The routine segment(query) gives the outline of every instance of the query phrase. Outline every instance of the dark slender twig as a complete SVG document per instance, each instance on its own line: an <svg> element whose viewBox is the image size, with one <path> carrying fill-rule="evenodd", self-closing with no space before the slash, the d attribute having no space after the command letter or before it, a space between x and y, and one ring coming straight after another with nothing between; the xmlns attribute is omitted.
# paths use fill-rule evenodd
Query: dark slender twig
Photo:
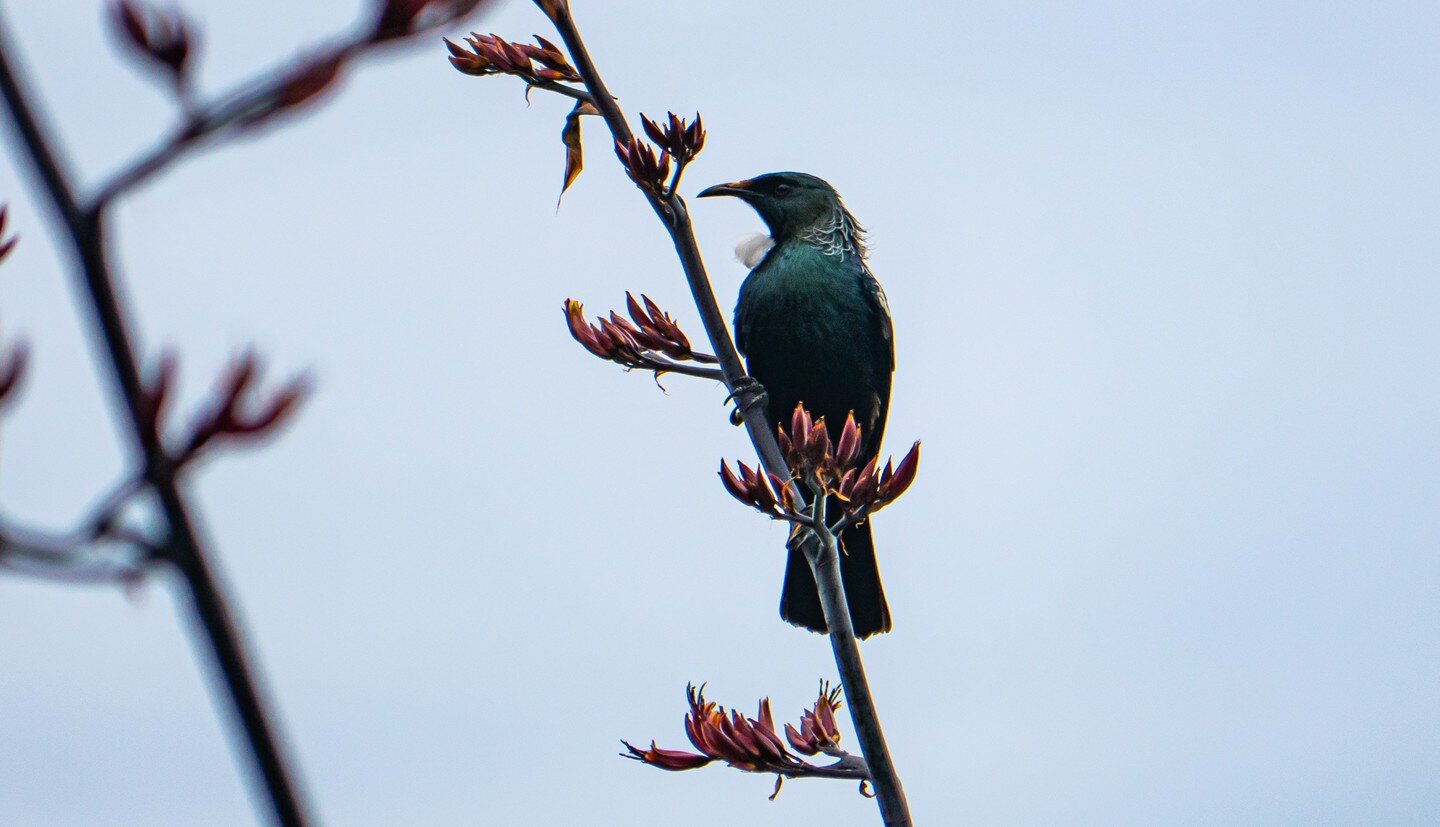
<svg viewBox="0 0 1440 827"><path fill-rule="evenodd" d="M724 372L716 368L699 367L671 361L652 356L648 356L646 361L652 363L643 366L638 369L653 370L658 375L666 373L672 373L725 382Z"/></svg>
<svg viewBox="0 0 1440 827"><path fill-rule="evenodd" d="M807 770L802 774L806 777L867 781L871 779L868 771L865 767L846 766L838 763L833 765L817 767L813 769Z"/></svg>
<svg viewBox="0 0 1440 827"><path fill-rule="evenodd" d="M832 534L826 543L824 531L814 533L802 547L814 574L837 665L861 748L873 781L884 824L905 826L912 823L901 783L884 738L877 711L867 683L839 571L839 551ZM670 234L707 335L729 390L734 394L747 377L708 278L684 200L672 191L663 195L640 188ZM629 145L634 135L624 114L595 67L572 16L568 0L534 0L555 25L596 106L617 143ZM745 426L764 467L784 479L790 472L761 406L749 406L742 410Z"/></svg>
<svg viewBox="0 0 1440 827"><path fill-rule="evenodd" d="M259 767L277 821L284 825L304 825L306 819L274 733L266 717L257 686L230 611L200 544L191 515L174 477L175 469L163 450L158 433L146 426L147 401L124 313L110 273L104 246L102 217L98 210L81 206L51 147L56 145L45 136L10 61L7 25L0 19L0 87L20 139L67 231L98 326L102 331L111 368L119 386L133 436L141 454L146 479L157 495L170 532L161 554L181 571L189 588L192 603Z"/></svg>
<svg viewBox="0 0 1440 827"><path fill-rule="evenodd" d="M197 103L191 99L184 99L183 121L166 139L144 153L101 185L91 200L92 209L97 212L102 211L117 198L133 188L142 184L187 154L205 147L219 134L242 125L247 117L264 110L267 103L273 104L293 78L285 73L271 71L208 103ZM361 51L364 44L357 34L356 39L329 46L313 47L310 62L316 64L326 61L342 61Z"/></svg>
<svg viewBox="0 0 1440 827"><path fill-rule="evenodd" d="M142 157L121 171L113 178L103 184L93 199L93 203L102 209L125 192L142 183L167 167L195 145L190 139L190 129L181 129L169 138L149 151Z"/></svg>
<svg viewBox="0 0 1440 827"><path fill-rule="evenodd" d="M24 528L0 519L0 566L54 580L87 583L129 583L138 581L156 561L158 549L149 538L118 523L122 510L143 488L145 480L131 475L102 497L71 533L59 534Z"/></svg>
<svg viewBox="0 0 1440 827"><path fill-rule="evenodd" d="M310 47L302 58L286 70L271 70L207 102L196 102L188 73L177 75L176 95L181 108L182 123L170 136L127 166L99 188L91 201L92 209L98 213L125 192L143 183L188 153L205 147L222 134L253 125L257 117L273 114L277 100L284 98L298 79L297 71L330 65L337 66L386 46L394 40L409 39L441 29L484 4L483 0L468 8L459 3L452 11L453 16L440 16L401 36L389 36L377 40L374 33L363 30ZM588 93L553 82L540 80L532 85L582 100L588 99Z"/></svg>
<svg viewBox="0 0 1440 827"><path fill-rule="evenodd" d="M0 567L67 583L106 584L123 584L139 582L154 562L142 538L114 538L109 542L84 533L54 536L0 524Z"/></svg>
<svg viewBox="0 0 1440 827"><path fill-rule="evenodd" d="M537 80L527 80L527 86L553 92L572 99L593 104L594 98L588 91L577 89L568 85L551 81Z"/></svg>

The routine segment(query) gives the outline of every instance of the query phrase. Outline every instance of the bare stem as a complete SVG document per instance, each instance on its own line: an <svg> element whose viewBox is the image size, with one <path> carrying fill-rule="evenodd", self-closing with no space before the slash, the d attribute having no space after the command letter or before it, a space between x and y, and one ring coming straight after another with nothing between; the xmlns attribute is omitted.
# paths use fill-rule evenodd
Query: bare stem
<svg viewBox="0 0 1440 827"><path fill-rule="evenodd" d="M110 366L121 394L135 446L145 469L146 481L158 496L169 534L162 551L163 558L177 567L188 585L194 610L249 742L269 796L275 818L282 825L303 825L306 820L267 716L235 622L200 543L193 521L174 476L174 465L165 454L157 433L146 424L147 401L131 337L106 257L101 216L95 206L81 206L56 157L55 143L44 135L27 96L8 60L7 25L0 19L0 88L21 141L44 186L51 202L63 222L95 320L102 333Z"/></svg>
<svg viewBox="0 0 1440 827"><path fill-rule="evenodd" d="M529 87L553 92L578 101L593 103L593 98L588 91L557 82L540 79L531 79L527 78L526 82Z"/></svg>
<svg viewBox="0 0 1440 827"><path fill-rule="evenodd" d="M781 773L788 778L803 778L807 777L865 781L871 779L870 774L864 766L845 765L841 762L833 765L823 766L808 765L803 771L793 773Z"/></svg>
<svg viewBox="0 0 1440 827"><path fill-rule="evenodd" d="M837 545L830 534L831 543L808 541L806 555L815 577L836 661L862 751L871 774L885 825L908 825L912 823L900 781L886 745L875 706L869 690L840 577ZM669 231L706 332L729 390L734 393L746 374L709 281L684 200L672 190L662 195L640 189ZM633 135L624 114L595 67L572 16L568 0L534 0L555 25L597 107L616 141L628 145ZM742 412L746 429L766 470L788 479L790 472L761 406L750 406ZM798 488L793 493L800 502Z"/></svg>
<svg viewBox="0 0 1440 827"><path fill-rule="evenodd" d="M205 145L208 139L236 127L243 127L284 107L278 102L293 78L281 67L268 70L253 80L207 103L196 102L189 75L178 75L173 90L183 116L182 125L170 137L147 152L101 186L91 201L91 210L98 213L123 193L143 183L188 153ZM376 41L364 28L352 34L313 46L306 53L311 63L340 62L381 49L391 41ZM488 3L482 0L473 7L455 6L451 15L437 16L411 32L393 40L414 39L446 27ZM556 83L544 81L532 84L562 94L583 99L587 93Z"/></svg>
<svg viewBox="0 0 1440 827"><path fill-rule="evenodd" d="M83 531L66 536L53 536L6 525L0 527L0 567L30 575L70 583L101 584L124 584L140 581L153 562L143 544L126 540L107 543Z"/></svg>
<svg viewBox="0 0 1440 827"><path fill-rule="evenodd" d="M643 362L629 367L656 372L657 376L664 373L672 373L724 382L726 377L721 369L686 364L669 360L651 353L643 355Z"/></svg>
<svg viewBox="0 0 1440 827"><path fill-rule="evenodd" d="M167 167L195 145L191 129L182 129L152 149L101 186L93 200L96 209L102 209L126 191L142 183Z"/></svg>
<svg viewBox="0 0 1440 827"><path fill-rule="evenodd" d="M869 687L843 589L839 566L838 536L826 528L826 495L815 497L814 519L817 526L802 547L816 577L837 668L865 759L876 787L877 798L885 824L911 825L907 802L880 725L877 709ZM834 614L843 613L844 623L834 623ZM893 789L882 785L881 779L894 780Z"/></svg>

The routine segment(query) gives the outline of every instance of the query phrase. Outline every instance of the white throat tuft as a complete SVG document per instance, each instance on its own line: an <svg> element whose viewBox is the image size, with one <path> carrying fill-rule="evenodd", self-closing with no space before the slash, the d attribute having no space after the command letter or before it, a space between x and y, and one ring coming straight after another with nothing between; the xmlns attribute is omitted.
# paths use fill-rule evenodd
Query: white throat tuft
<svg viewBox="0 0 1440 827"><path fill-rule="evenodd" d="M768 251L775 246L774 238L765 234L754 234L742 238L735 247L735 257L748 268L753 269L761 262Z"/></svg>

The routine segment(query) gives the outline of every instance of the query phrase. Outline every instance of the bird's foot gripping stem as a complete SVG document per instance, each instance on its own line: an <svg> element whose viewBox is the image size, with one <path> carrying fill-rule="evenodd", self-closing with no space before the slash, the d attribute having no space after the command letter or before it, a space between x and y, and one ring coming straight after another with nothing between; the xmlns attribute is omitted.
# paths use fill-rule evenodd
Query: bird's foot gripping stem
<svg viewBox="0 0 1440 827"><path fill-rule="evenodd" d="M734 402L736 407L729 413L732 424L738 426L742 424L747 413L753 408L758 406L762 408L768 404L768 395L762 385L750 376L745 376L737 381L730 394L726 397L725 403Z"/></svg>

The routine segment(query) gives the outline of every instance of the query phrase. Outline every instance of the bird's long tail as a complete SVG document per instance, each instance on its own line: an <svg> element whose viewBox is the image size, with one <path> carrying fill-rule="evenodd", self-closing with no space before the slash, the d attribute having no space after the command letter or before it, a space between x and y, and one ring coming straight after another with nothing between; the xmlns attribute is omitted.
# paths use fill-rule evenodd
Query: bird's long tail
<svg viewBox="0 0 1440 827"><path fill-rule="evenodd" d="M860 525L847 528L841 536L840 568L855 633L861 639L877 633L890 631L891 621L878 570L869 521ZM789 550L780 608L781 617L789 623L822 633L828 632L813 575L804 554L796 543Z"/></svg>

